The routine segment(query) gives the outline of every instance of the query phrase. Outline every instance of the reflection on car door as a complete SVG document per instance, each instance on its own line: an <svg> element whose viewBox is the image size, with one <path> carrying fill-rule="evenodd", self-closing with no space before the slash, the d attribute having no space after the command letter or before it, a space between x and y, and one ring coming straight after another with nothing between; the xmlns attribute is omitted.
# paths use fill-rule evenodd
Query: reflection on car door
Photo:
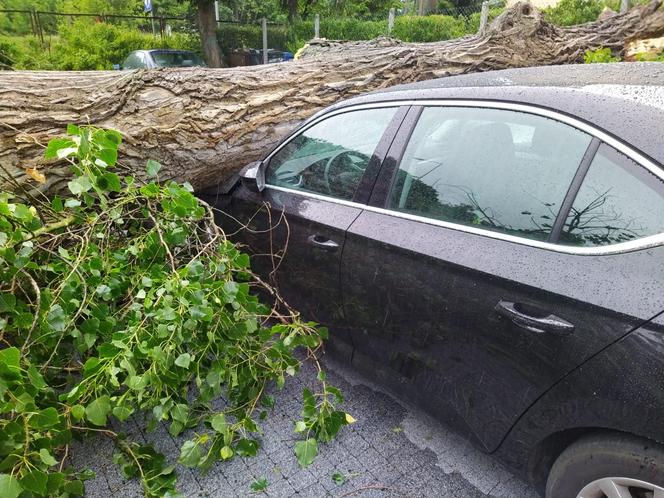
<svg viewBox="0 0 664 498"><path fill-rule="evenodd" d="M578 254L552 245L557 216L572 184L577 188L599 145L599 141L572 127L547 118L514 111L469 107L433 107L424 109L398 167L382 169L369 208L361 213L348 230L342 264L342 283L345 314L353 319L354 366L389 383L394 389L478 440L488 451L496 448L515 421L539 396L586 359L662 309L662 299L644 299L636 290L646 285L663 290L662 275L647 268L652 255L647 250L613 254ZM647 203L664 215L661 180ZM589 225L586 239L581 232L566 239L589 245L607 243L593 236ZM616 205L628 215L630 231L635 216L643 206L628 210ZM397 159L402 151L392 150L389 155ZM591 221L597 213L589 212L586 219Z"/></svg>
<svg viewBox="0 0 664 498"><path fill-rule="evenodd" d="M236 236L253 255L251 264L260 275L276 284L288 303L302 313L304 319L328 325L339 323L342 313L339 282L339 268L346 230L362 210L357 201L366 200L396 129L406 110L394 106L340 113L308 126L268 157L266 176L268 187L260 194L241 187L236 190L229 205L222 208L232 216L219 215L219 223L230 234L237 232ZM350 348L343 350L350 355Z"/></svg>

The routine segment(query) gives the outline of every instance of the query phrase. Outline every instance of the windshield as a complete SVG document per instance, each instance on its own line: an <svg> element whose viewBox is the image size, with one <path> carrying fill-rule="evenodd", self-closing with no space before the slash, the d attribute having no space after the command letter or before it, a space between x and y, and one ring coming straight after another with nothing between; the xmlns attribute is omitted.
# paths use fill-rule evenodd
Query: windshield
<svg viewBox="0 0 664 498"><path fill-rule="evenodd" d="M151 55L157 67L183 67L204 66L204 60L196 54L192 52L183 51L181 52L151 52Z"/></svg>

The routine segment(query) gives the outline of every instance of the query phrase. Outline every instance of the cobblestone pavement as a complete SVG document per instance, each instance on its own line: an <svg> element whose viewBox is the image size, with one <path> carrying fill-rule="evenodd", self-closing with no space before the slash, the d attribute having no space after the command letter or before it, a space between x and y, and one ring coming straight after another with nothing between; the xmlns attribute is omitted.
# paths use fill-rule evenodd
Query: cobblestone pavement
<svg viewBox="0 0 664 498"><path fill-rule="evenodd" d="M319 455L311 466L305 469L300 469L293 453L294 438L293 425L301 409L301 390L304 385L312 384L315 377L312 367L305 365L301 373L276 395L276 405L263 427L262 448L257 457L236 459L216 465L206 474L179 467L178 488L187 497L321 497L394 498L398 497L465 498L487 497L496 498L536 498L535 491L504 468L493 458L477 450L468 442L418 410L397 401L344 365L327 360L328 381L341 388L347 398L343 408L358 420L355 424L343 428L335 441L319 445ZM114 448L109 439L91 438L73 448L73 460L76 465L86 465L97 472L96 478L86 483L86 496L130 498L143 496L137 481L123 481L111 459ZM179 442L162 427L151 433L143 433L135 425L122 428L139 439L150 442L174 462L179 452ZM251 484L258 479L267 479L268 485L264 492L251 492Z"/></svg>

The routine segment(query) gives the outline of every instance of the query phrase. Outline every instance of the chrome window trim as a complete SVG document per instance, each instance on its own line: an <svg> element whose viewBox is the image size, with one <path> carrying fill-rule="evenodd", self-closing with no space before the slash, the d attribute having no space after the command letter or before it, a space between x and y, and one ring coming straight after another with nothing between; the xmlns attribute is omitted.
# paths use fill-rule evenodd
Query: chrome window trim
<svg viewBox="0 0 664 498"><path fill-rule="evenodd" d="M374 108L408 106L467 107L507 110L537 115L564 123L599 139L622 153L659 178L664 182L664 171L647 157L608 134L576 118L558 112L533 105L512 103L498 101L454 100L404 100L355 105L335 110L320 116L308 123L276 148L265 159L266 167L274 155L299 134L323 120L342 113ZM270 185L265 186L273 190L299 194L303 196L335 203L368 211L496 239L561 253L579 255L607 255L624 253L664 245L664 232L630 241L595 247L584 247L568 246L539 241L465 225L458 224L384 208L380 208L295 189Z"/></svg>

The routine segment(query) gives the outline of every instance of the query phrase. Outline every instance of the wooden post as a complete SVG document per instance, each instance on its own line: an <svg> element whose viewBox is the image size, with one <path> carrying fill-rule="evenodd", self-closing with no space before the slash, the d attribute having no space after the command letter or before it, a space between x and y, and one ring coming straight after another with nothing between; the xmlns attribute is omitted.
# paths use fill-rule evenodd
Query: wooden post
<svg viewBox="0 0 664 498"><path fill-rule="evenodd" d="M267 21L265 17L263 17L261 21L262 29L263 54L263 64L267 64L268 62L268 53L267 30Z"/></svg>
<svg viewBox="0 0 664 498"><path fill-rule="evenodd" d="M418 11L418 15L420 16L424 15L424 4L425 0L419 0Z"/></svg>
<svg viewBox="0 0 664 498"><path fill-rule="evenodd" d="M389 10L388 21L388 36L392 34L391 33L394 27L395 15L395 10L396 9L392 8Z"/></svg>
<svg viewBox="0 0 664 498"><path fill-rule="evenodd" d="M479 35L485 35L486 28L488 21L489 7L489 3L487 0L483 0L481 8L481 13L479 31Z"/></svg>
<svg viewBox="0 0 664 498"><path fill-rule="evenodd" d="M314 39L318 39L320 36L320 15L316 13L314 21Z"/></svg>
<svg viewBox="0 0 664 498"><path fill-rule="evenodd" d="M629 0L621 0L621 2L620 13L624 13L628 11L630 6L629 4L630 4Z"/></svg>

